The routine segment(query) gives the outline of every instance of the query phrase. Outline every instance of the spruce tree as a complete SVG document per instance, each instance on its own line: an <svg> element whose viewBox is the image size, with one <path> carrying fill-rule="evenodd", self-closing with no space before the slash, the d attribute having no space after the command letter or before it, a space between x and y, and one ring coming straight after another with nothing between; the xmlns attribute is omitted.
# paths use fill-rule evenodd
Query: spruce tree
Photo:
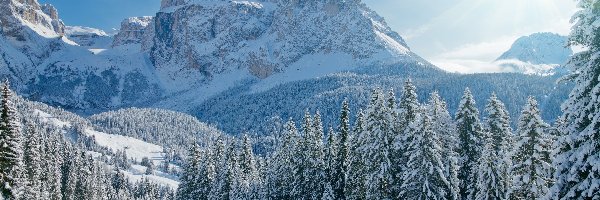
<svg viewBox="0 0 600 200"><path fill-rule="evenodd" d="M301 184L303 188L303 192L302 195L304 199L315 199L320 198L323 193L323 188L325 179L324 174L324 169L325 165L324 160L324 154L323 138L324 133L320 115L318 111L313 118L312 124L304 125L305 129L303 137L303 146L304 152L302 152L304 160L303 175L303 181Z"/></svg>
<svg viewBox="0 0 600 200"><path fill-rule="evenodd" d="M393 138L392 143L393 149L391 153L391 159L394 164L390 172L394 178L392 184L391 182L394 193L400 192L398 187L404 182L398 179L403 178L403 169L409 158L404 154L408 149L407 143L408 145L412 139L408 133L410 130L409 124L414 122L419 111L420 106L416 92L416 88L413 84L411 79L407 79L404 84L403 88L403 92L399 102L397 110L393 107L394 103L393 97L388 97L388 106L391 110L392 120L392 126ZM393 96L393 92L389 94Z"/></svg>
<svg viewBox="0 0 600 200"><path fill-rule="evenodd" d="M551 163L551 147L552 143L551 138L547 132L549 127L541 118L537 102L533 97L529 97L527 102L521 114L518 125L518 141L513 156L513 166L512 170L513 176L512 187L510 194L510 199L538 199L544 197L548 192L553 180L552 176L553 170Z"/></svg>
<svg viewBox="0 0 600 200"><path fill-rule="evenodd" d="M344 195L346 199L366 199L366 191L365 187L366 173L365 159L364 159L361 151L361 147L365 144L366 140L365 136L363 135L364 131L365 118L363 110L358 110L357 118L349 139L348 152L348 157L346 161L348 163L347 167L347 171L345 184L344 191L345 191Z"/></svg>
<svg viewBox="0 0 600 200"><path fill-rule="evenodd" d="M358 150L363 157L365 170L366 182L366 199L387 199L392 198L393 194L392 188L392 184L394 180L392 172L391 149L392 151L391 142L393 133L392 130L392 120L390 116L391 111L386 104L386 97L379 88L373 92L370 103L366 112L365 127L360 139L361 146L358 147Z"/></svg>
<svg viewBox="0 0 600 200"><path fill-rule="evenodd" d="M416 199L420 200L437 199L446 199L451 192L447 185L448 181L444 173L445 167L442 158L442 148L437 133L434 131L431 116L425 114L421 115L417 114L414 122L408 125L412 128L407 132L412 139L407 144L407 150L405 154L408 158L402 179L404 181L400 187L399 199Z"/></svg>
<svg viewBox="0 0 600 200"><path fill-rule="evenodd" d="M463 199L472 199L476 192L476 186L477 164L480 157L484 139L482 127L479 117L479 112L476 106L476 103L469 89L467 88L464 93L457 111L455 118L459 140L459 145L458 152L461 157L460 160L460 165L459 178L461 181L460 194Z"/></svg>
<svg viewBox="0 0 600 200"><path fill-rule="evenodd" d="M404 91L400 99L399 106L398 104L399 114L398 113L399 124L398 131L401 132L410 124L408 123L414 122L420 109L420 105L418 101L418 97L416 92L416 88L413 84L411 79L408 79L405 83L403 87Z"/></svg>
<svg viewBox="0 0 600 200"><path fill-rule="evenodd" d="M215 168L215 177L211 184L210 191L208 197L210 199L230 199L230 193L234 184L234 169L233 167L236 163L234 153L231 144L223 138L219 138L213 150L214 154Z"/></svg>
<svg viewBox="0 0 600 200"><path fill-rule="evenodd" d="M511 184L511 180L512 176L509 169L512 167L512 161L510 153L514 146L513 137L509 114L504 105L498 98L494 92L488 101L488 103L485 110L487 114L485 122L485 132L491 137L488 141L494 152L488 154L495 156L499 160L494 160L494 169L499 170L495 172L497 180L496 184L496 194L493 196L500 198L508 198L507 194Z"/></svg>
<svg viewBox="0 0 600 200"><path fill-rule="evenodd" d="M333 190L333 185L339 180L338 177L339 177L337 169L337 163L338 159L337 158L339 147L337 136L332 127L330 127L327 136L327 142L325 150L325 155L324 159L325 165L325 185L328 184L332 186L332 192ZM335 192L331 194L335 196Z"/></svg>
<svg viewBox="0 0 600 200"><path fill-rule="evenodd" d="M572 72L578 72L572 76L576 85L569 95L569 99L562 106L564 113L562 117L566 124L562 131L565 135L559 138L557 154L554 164L556 168L556 182L549 196L553 199L600 199L600 170L598 166L600 162L600 112L599 92L600 88L600 40L600 26L598 22L600 15L600 0L578 0L580 11L572 18L575 22L569 40L569 45L585 47L585 51L578 53L571 58L568 64Z"/></svg>
<svg viewBox="0 0 600 200"><path fill-rule="evenodd" d="M294 194L293 191L296 186L295 181L299 179L295 177L299 175L298 164L295 158L298 147L299 135L295 123L290 119L285 126L282 135L282 140L269 160L270 164L268 166L268 175L267 179L269 184L268 189L268 196L272 199L292 199Z"/></svg>
<svg viewBox="0 0 600 200"><path fill-rule="evenodd" d="M24 147L24 160L26 173L26 177L28 180L28 184L25 191L24 196L25 199L33 199L40 198L42 194L42 175L43 171L42 166L42 157L45 152L42 151L41 137L36 127L31 123L27 123L25 135L26 139Z"/></svg>
<svg viewBox="0 0 600 200"><path fill-rule="evenodd" d="M456 132L456 127L447 109L446 102L441 98L437 92L433 92L430 96L427 109L425 114L431 116L432 126L433 131L438 134L442 151L440 152L442 156L442 161L444 165L444 173L447 181L447 189L449 192L446 199L460 199L460 181L458 178L459 168L459 164L458 162L459 156L457 152L458 146L458 136Z"/></svg>
<svg viewBox="0 0 600 200"><path fill-rule="evenodd" d="M2 110L0 114L0 176L2 188L2 196L5 198L12 199L19 198L23 191L24 175L23 168L24 168L22 147L21 140L21 132L16 108L12 101L12 92L10 89L9 82L5 81L1 88L2 101L1 102Z"/></svg>
<svg viewBox="0 0 600 200"><path fill-rule="evenodd" d="M257 183L260 181L256 164L256 162L252 148L252 144L249 137L245 134L242 139L242 150L239 156L239 163L240 175L239 179L241 180L241 191L244 195L243 194L243 199L256 199L254 188L258 187Z"/></svg>
<svg viewBox="0 0 600 200"><path fill-rule="evenodd" d="M337 152L332 181L334 194L334 198L339 199L345 199L346 191L345 193L346 183L346 176L348 173L350 149L349 139L351 130L350 127L350 111L349 104L348 100L344 100L341 111L340 120L340 125L338 129L339 133L338 151Z"/></svg>
<svg viewBox="0 0 600 200"><path fill-rule="evenodd" d="M61 189L63 177L62 168L65 160L61 153L61 149L63 149L63 143L61 143L60 135L58 133L54 128L50 127L45 130L49 136L48 140L44 141L45 150L46 154L44 156L44 172L42 175L42 183L46 183L44 185L50 199L61 199L63 198Z"/></svg>
<svg viewBox="0 0 600 200"><path fill-rule="evenodd" d="M184 199L204 199L208 198L208 192L210 191L210 187L208 187L211 182L210 180L206 180L204 176L205 175L202 166L206 160L202 160L203 154L198 144L193 144L189 150L187 159L184 166L184 170L180 178L180 184L178 188L177 194L177 199L183 200Z"/></svg>
<svg viewBox="0 0 600 200"><path fill-rule="evenodd" d="M493 147L494 146L490 138L489 141L485 144L483 149L481 158L479 160L477 167L476 194L474 195L474 199L483 200L498 200L507 199L502 177L501 171L500 169L502 160L496 153Z"/></svg>

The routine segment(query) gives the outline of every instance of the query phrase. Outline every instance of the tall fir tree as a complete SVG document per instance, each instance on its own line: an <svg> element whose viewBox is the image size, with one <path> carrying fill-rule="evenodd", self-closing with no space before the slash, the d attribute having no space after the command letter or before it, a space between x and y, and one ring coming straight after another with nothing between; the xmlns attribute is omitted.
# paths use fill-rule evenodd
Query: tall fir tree
<svg viewBox="0 0 600 200"><path fill-rule="evenodd" d="M411 128L409 132L411 140L406 144L408 148L405 155L409 158L402 178L403 182L400 188L399 199L415 199L419 200L440 199L446 199L451 192L448 187L448 181L444 172L445 168L442 159L442 147L437 133L434 131L431 116L424 114L421 115L417 114L415 122L408 124Z"/></svg>
<svg viewBox="0 0 600 200"><path fill-rule="evenodd" d="M346 199L366 199L366 194L365 184L366 176L365 178L366 170L365 161L363 158L362 151L361 147L364 145L365 139L364 133L365 117L363 109L357 112L357 118L349 139L349 143L348 148L349 149L347 163L346 183L344 189L345 192L344 195Z"/></svg>
<svg viewBox="0 0 600 200"><path fill-rule="evenodd" d="M399 111L398 116L398 122L400 123L397 128L399 132L401 132L406 129L406 128L410 123L415 121L420 108L420 105L418 101L418 97L416 92L416 88L413 83L411 79L408 79L405 83L403 87L403 93L400 100L398 107Z"/></svg>
<svg viewBox="0 0 600 200"><path fill-rule="evenodd" d="M230 192L232 191L232 187L234 187L234 169L233 167L236 163L234 153L231 144L225 138L221 137L217 141L213 151L214 152L215 170L215 177L211 184L210 191L208 197L210 199L230 199Z"/></svg>
<svg viewBox="0 0 600 200"><path fill-rule="evenodd" d="M324 148L323 143L324 132L320 114L317 112L312 119L312 123L308 119L309 124L302 126L308 129L304 131L303 140L303 146L304 152L300 152L305 156L301 156L305 159L303 163L304 164L302 177L304 178L302 183L303 191L302 195L304 199L317 199L322 197L325 178Z"/></svg>
<svg viewBox="0 0 600 200"><path fill-rule="evenodd" d="M489 99L485 109L487 116L485 119L485 126L484 126L486 134L490 136L490 140L487 140L494 152L487 152L490 156L494 156L499 160L493 160L494 169L499 171L493 172L497 175L493 178L497 178L496 184L496 188L494 196L498 198L508 198L507 194L511 184L512 174L511 176L510 169L512 166L511 152L514 147L514 139L511 126L510 125L510 119L509 114L504 104L500 101L494 92Z"/></svg>
<svg viewBox="0 0 600 200"><path fill-rule="evenodd" d="M258 199L257 192L258 187L259 187L258 183L260 182L256 162L253 151L252 147L252 143L248 135L244 134L242 141L242 150L239 156L239 164L240 176L239 178L241 182L240 186L240 190L243 195L241 195L241 199Z"/></svg>
<svg viewBox="0 0 600 200"><path fill-rule="evenodd" d="M17 111L13 102L12 92L8 80L6 80L1 87L2 99L1 103L2 109L0 116L0 176L2 188L2 197L10 199L20 198L23 191L24 175L23 150L22 152L21 133L20 124Z"/></svg>
<svg viewBox="0 0 600 200"><path fill-rule="evenodd" d="M460 181L458 177L459 169L459 156L457 152L458 146L458 137L455 124L447 109L446 102L441 98L437 92L433 92L430 96L430 99L428 103L428 107L425 114L431 116L432 126L433 131L438 134L442 151L440 152L442 156L442 161L444 165L444 174L447 181L447 187L448 193L446 199L461 199L460 194Z"/></svg>
<svg viewBox="0 0 600 200"><path fill-rule="evenodd" d="M488 138L488 142L484 146L481 157L478 162L477 169L476 190L476 194L474 195L474 199L481 200L500 200L507 199L503 181L500 168L502 160L497 154L494 149L492 140Z"/></svg>
<svg viewBox="0 0 600 200"><path fill-rule="evenodd" d="M42 149L41 138L37 129L32 123L27 123L25 131L25 139L26 137L24 148L24 161L25 165L26 177L29 181L24 194L24 199L33 199L41 197L42 189L42 175L43 171L42 166L42 157L44 153Z"/></svg>
<svg viewBox="0 0 600 200"><path fill-rule="evenodd" d="M512 170L513 176L512 187L510 194L510 199L539 199L543 197L549 192L549 188L553 182L552 174L553 172L553 167L551 164L551 147L552 143L550 135L547 132L549 127L541 118L537 102L533 97L529 97L526 104L523 109L518 124L518 141L513 156L513 160L514 164Z"/></svg>
<svg viewBox="0 0 600 200"><path fill-rule="evenodd" d="M568 64L572 72L578 72L572 76L576 85L570 94L568 99L562 106L564 113L562 117L566 124L562 131L565 135L561 137L557 143L558 148L554 165L556 169L555 177L556 181L549 196L552 199L600 199L600 170L598 166L600 162L600 103L599 99L600 93L600 24L597 20L600 16L600 0L578 0L578 6L581 10L572 17L575 23L569 38L569 44L573 46L583 46L586 50L576 54L570 60Z"/></svg>
<svg viewBox="0 0 600 200"><path fill-rule="evenodd" d="M366 112L365 127L360 139L360 145L358 149L363 158L364 162L366 181L366 199L389 199L394 196L392 188L392 184L394 180L392 172L393 165L391 159L391 153L392 147L391 142L393 133L392 126L392 121L389 108L386 104L386 97L380 89L376 89L373 93L370 103Z"/></svg>
<svg viewBox="0 0 600 200"><path fill-rule="evenodd" d="M210 191L210 185L212 181L207 173L208 173L206 166L210 164L209 160L204 158L208 156L206 151L202 149L198 144L193 144L188 152L188 157L186 160L184 170L180 178L180 184L178 188L178 194L177 198L181 200L186 199L207 199Z"/></svg>
<svg viewBox="0 0 600 200"><path fill-rule="evenodd" d="M339 137L338 148L337 154L335 158L336 160L334 165L333 180L333 191L335 199L345 199L346 177L348 175L350 148L349 140L351 131L350 124L350 106L348 100L343 100L342 107L340 117L340 124L338 129L339 133Z"/></svg>
<svg viewBox="0 0 600 200"><path fill-rule="evenodd" d="M268 189L268 196L272 199L293 199L294 195L293 191L295 187L298 174L299 173L297 160L295 159L296 153L299 149L298 148L299 135L295 123L290 119L285 126L282 135L282 140L277 149L270 158L269 170L267 178L269 184Z"/></svg>
<svg viewBox="0 0 600 200"><path fill-rule="evenodd" d="M332 194L335 199L335 194L333 189L333 185L337 183L339 175L337 169L337 161L338 161L337 157L339 149L339 145L336 133L332 127L330 127L327 136L327 142L325 150L325 155L324 159L325 163L325 178L326 182L324 186L328 184L331 186Z"/></svg>
<svg viewBox="0 0 600 200"><path fill-rule="evenodd" d="M410 138L408 133L410 128L409 124L414 122L421 106L418 101L418 97L416 92L416 88L413 84L411 79L407 79L403 86L403 92L399 101L397 111L394 107L395 102L394 97L389 97L388 104L389 109L391 109L392 119L392 126L393 138L392 143L393 149L391 153L391 159L394 164L390 172L394 178L392 183L393 193L399 193L399 187L404 181L400 180L403 176L403 169L409 158L405 154L409 147L406 145L411 142L412 138ZM394 95L390 92L390 96Z"/></svg>
<svg viewBox="0 0 600 200"><path fill-rule="evenodd" d="M460 165L459 178L461 181L460 194L463 199L473 199L476 192L476 179L477 163L481 156L481 153L484 136L482 126L479 117L479 112L476 106L476 103L470 90L467 87L462 98L455 117L457 131L459 138L459 145L458 152L461 157L460 160Z"/></svg>

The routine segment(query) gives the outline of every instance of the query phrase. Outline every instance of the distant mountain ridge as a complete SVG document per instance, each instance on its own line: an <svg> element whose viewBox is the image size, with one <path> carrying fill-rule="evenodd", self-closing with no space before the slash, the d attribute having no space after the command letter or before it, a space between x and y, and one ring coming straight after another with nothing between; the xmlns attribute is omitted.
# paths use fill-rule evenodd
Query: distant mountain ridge
<svg viewBox="0 0 600 200"><path fill-rule="evenodd" d="M568 38L554 33L543 32L545 33L536 33L528 36L524 36L516 40L510 49L501 55L495 62L500 64L502 66L511 69L514 71L529 74L539 74L537 75L551 74L557 72L561 72L560 66L564 65L573 53L573 50L569 47L567 45Z"/></svg>

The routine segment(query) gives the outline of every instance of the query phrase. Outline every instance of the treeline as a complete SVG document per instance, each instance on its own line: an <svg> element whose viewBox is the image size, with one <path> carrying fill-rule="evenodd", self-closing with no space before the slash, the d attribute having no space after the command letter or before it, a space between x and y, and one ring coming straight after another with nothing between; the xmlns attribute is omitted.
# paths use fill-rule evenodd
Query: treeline
<svg viewBox="0 0 600 200"><path fill-rule="evenodd" d="M90 150L98 147L90 143L90 139L77 134L76 130L68 131L63 127L59 127L41 118L34 110L22 111L17 109L17 105L22 108L27 107L19 98L14 97L6 81L1 87L0 140L0 170L1 192L0 199L44 199L59 200L82 199L112 199L116 200L129 199L173 199L175 195L173 189L144 180L134 183L130 181L118 166L119 157L114 156L110 159L106 155L101 158L94 157ZM111 160L103 163L102 160Z"/></svg>
<svg viewBox="0 0 600 200"><path fill-rule="evenodd" d="M415 87L409 80L404 84L404 91L398 101L393 91L385 92L380 89L374 90L367 108L356 112L356 119L351 127L349 102L344 101L339 119L339 127L324 130L319 112L312 115L307 111L299 127L291 120L287 122L280 133L272 133L276 136L275 150L262 157L255 156L246 136L241 142L232 140L219 140L215 143L194 146L191 150L178 192L178 199L510 199L537 199L547 194L553 183L552 146L557 130L544 122L541 118L536 100L530 96L521 114L516 133L512 130L509 115L503 103L494 94L488 99L483 122L469 88L465 90L455 117L451 117L444 101L437 93L433 92L426 103L419 103Z"/></svg>

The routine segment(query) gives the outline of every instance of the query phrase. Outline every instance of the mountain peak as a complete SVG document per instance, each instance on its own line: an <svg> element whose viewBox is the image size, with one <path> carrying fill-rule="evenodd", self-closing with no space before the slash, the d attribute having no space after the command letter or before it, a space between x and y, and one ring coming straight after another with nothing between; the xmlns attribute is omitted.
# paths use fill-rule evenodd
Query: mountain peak
<svg viewBox="0 0 600 200"><path fill-rule="evenodd" d="M114 38L113 47L130 44L138 44L143 42L147 27L153 23L153 17L149 16L145 16L141 17L131 17L126 19L122 21L120 30Z"/></svg>
<svg viewBox="0 0 600 200"><path fill-rule="evenodd" d="M555 33L542 32L544 33L535 33L531 35L522 37L516 40L511 49L501 55L497 60L504 60L513 59L534 64L556 64L560 65L564 64L573 53L573 51L568 47L566 47L568 38Z"/></svg>
<svg viewBox="0 0 600 200"><path fill-rule="evenodd" d="M59 19L57 10L52 5L48 4L41 5L35 0L0 0L0 29L4 35L13 37L20 41L26 40L27 36L23 29L24 27L28 27L40 35L46 37L56 37L64 35L65 27L64 23Z"/></svg>
<svg viewBox="0 0 600 200"><path fill-rule="evenodd" d="M495 62L496 63L510 71L518 72L527 74L548 75L553 74L561 70L556 68L565 64L573 52L571 48L566 46L568 38L555 33L543 32L545 33L536 33L528 36L524 36L516 40L510 49L501 55Z"/></svg>
<svg viewBox="0 0 600 200"><path fill-rule="evenodd" d="M163 9L155 17L154 46L150 52L152 61L156 68L163 70L171 77L190 77L202 82L210 80L216 75L242 69L259 78L265 78L283 71L307 55L324 54L344 54L358 62L403 56L409 54L409 48L400 36L389 28L383 19L358 1L340 1L324 0L302 1L266 0L250 1L195 0L162 0Z"/></svg>

